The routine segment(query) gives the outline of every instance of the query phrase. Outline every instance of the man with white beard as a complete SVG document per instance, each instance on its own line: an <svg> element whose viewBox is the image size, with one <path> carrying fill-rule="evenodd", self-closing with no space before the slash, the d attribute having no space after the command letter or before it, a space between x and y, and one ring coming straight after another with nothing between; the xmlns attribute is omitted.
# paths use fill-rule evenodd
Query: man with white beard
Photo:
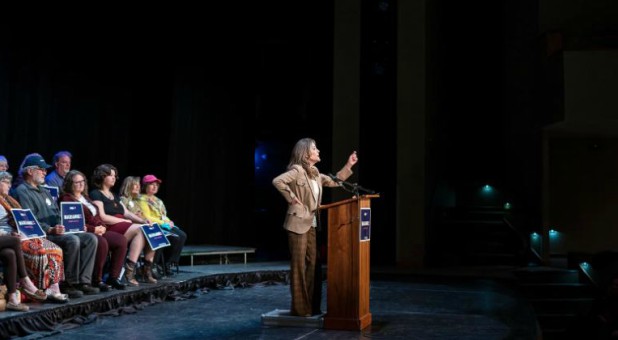
<svg viewBox="0 0 618 340"><path fill-rule="evenodd" d="M91 233L82 233L66 234L65 229L61 222L60 212L58 206L48 191L40 186L45 183L46 169L50 167L40 154L31 154L26 156L19 171L24 181L15 189L17 198L24 209L30 209L47 235L48 239L62 248L64 257L65 280L60 283L61 291L71 298L81 297L85 294L95 294L99 292L98 288L91 286L97 242L96 236Z"/></svg>

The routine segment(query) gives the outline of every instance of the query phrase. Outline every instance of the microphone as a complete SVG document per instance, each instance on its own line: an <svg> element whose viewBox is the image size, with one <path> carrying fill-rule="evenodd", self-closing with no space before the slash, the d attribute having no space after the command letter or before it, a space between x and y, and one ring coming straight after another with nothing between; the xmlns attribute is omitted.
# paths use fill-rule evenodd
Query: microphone
<svg viewBox="0 0 618 340"><path fill-rule="evenodd" d="M355 193L357 195L359 194L359 190L369 194L373 194L376 192L375 191L368 189L364 188L356 183L349 183L345 181L340 179L331 173L328 173L327 176L332 180L337 183L344 189L347 191Z"/></svg>
<svg viewBox="0 0 618 340"><path fill-rule="evenodd" d="M343 181L334 175L330 173L326 175L331 178L331 179L337 183L341 183Z"/></svg>

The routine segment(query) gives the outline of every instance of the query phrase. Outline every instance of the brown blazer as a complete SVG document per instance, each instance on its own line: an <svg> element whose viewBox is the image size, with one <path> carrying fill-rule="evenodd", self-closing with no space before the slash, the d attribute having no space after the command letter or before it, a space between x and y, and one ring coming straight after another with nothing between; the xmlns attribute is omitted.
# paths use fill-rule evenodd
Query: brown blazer
<svg viewBox="0 0 618 340"><path fill-rule="evenodd" d="M299 165L293 165L291 169L273 179L272 183L283 196L289 205L283 227L285 229L298 234L306 233L310 229L313 222L315 213L321 203L323 186L332 187L340 186L328 176L321 174L316 178L318 185L318 201L315 200L309 176L303 168ZM340 180L345 180L351 176L353 172L344 166L336 175ZM295 196L303 204L291 204Z"/></svg>

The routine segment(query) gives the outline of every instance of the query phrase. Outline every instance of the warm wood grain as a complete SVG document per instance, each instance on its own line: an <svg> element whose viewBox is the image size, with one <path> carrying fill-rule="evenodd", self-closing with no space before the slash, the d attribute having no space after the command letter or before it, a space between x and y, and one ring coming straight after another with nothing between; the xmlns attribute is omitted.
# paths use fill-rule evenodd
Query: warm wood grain
<svg viewBox="0 0 618 340"><path fill-rule="evenodd" d="M360 208L370 208L370 199L380 195L366 195L359 198L353 198L322 206L321 209L327 210L328 216L327 295L327 313L324 320L324 328L331 329L354 330L361 330L371 324L371 315L369 306L370 296L370 241L360 241Z"/></svg>

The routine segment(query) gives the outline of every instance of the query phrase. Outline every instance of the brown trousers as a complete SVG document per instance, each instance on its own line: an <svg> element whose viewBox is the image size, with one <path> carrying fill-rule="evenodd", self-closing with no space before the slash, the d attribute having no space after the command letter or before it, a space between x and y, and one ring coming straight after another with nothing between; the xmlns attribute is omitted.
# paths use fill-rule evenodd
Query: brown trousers
<svg viewBox="0 0 618 340"><path fill-rule="evenodd" d="M302 316L312 316L312 301L314 293L314 277L316 262L316 230L312 227L306 234L297 234L292 232L288 232L288 240L291 257L290 270L291 307L290 311L291 315Z"/></svg>

